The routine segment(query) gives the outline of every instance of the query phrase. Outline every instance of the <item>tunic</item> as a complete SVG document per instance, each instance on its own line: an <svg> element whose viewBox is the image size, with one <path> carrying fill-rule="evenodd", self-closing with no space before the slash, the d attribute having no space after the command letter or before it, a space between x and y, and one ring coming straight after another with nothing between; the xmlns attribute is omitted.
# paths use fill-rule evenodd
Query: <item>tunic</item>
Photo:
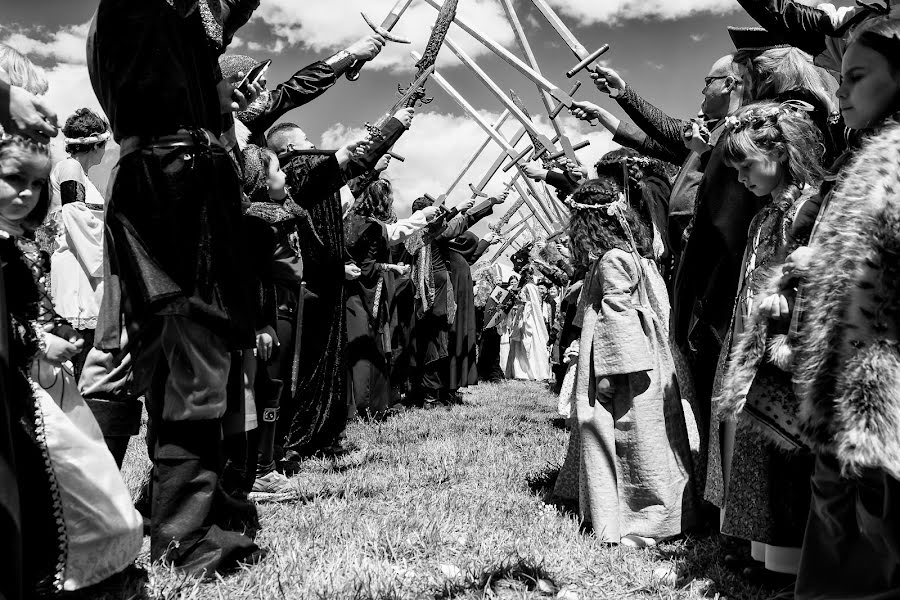
<svg viewBox="0 0 900 600"><path fill-rule="evenodd" d="M569 455L560 474L560 483L572 479L573 471L577 474L580 515L604 541L616 542L629 533L658 540L680 534L692 524L694 499L688 430L682 406L682 395L669 342L668 327L669 303L664 283L653 261L614 248L595 263L585 282L578 311L583 315L575 390L575 420L570 440ZM612 384L606 392L597 388L606 379Z"/></svg>
<svg viewBox="0 0 900 600"><path fill-rule="evenodd" d="M58 220L56 249L51 258L51 287L55 311L79 330L96 328L103 291L103 197L86 175L77 160L70 158L56 164L51 173L51 203L59 208L51 218ZM83 187L84 197L78 201L65 202L60 191L60 183L75 182Z"/></svg>

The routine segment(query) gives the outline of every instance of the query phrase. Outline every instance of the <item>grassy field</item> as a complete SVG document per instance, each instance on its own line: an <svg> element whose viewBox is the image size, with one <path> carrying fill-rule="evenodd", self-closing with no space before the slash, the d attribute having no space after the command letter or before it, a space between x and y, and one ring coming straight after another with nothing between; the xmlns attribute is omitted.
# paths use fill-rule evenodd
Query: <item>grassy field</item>
<svg viewBox="0 0 900 600"><path fill-rule="evenodd" d="M606 545L579 531L578 519L568 510L546 504L543 499L564 457L568 434L553 423L556 401L542 385L511 382L478 386L465 393L465 404L450 411L411 411L380 422L355 422L347 434L359 449L337 460L309 460L296 478L303 500L288 504L266 504L259 506L264 529L257 541L272 552L261 564L207 585L189 581L158 565L147 565L146 555L140 561L150 574L142 588L119 589L114 597L242 599L249 598L277 599L322 598L374 599L526 598L597 599L649 598L672 599L719 598L762 600L770 591L749 588L721 565L726 550L719 536L682 540L646 550L632 550ZM136 487L147 466L140 440L134 439L125 465L129 486Z"/></svg>

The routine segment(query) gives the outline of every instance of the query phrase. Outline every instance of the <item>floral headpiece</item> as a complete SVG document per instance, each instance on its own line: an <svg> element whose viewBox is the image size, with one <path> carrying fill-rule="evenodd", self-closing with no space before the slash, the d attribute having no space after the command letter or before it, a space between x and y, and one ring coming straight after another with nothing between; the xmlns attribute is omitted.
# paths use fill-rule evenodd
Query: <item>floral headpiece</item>
<svg viewBox="0 0 900 600"><path fill-rule="evenodd" d="M805 112L809 113L814 112L815 108L807 102L799 100L794 99L783 102L779 104L776 111L769 113L762 113L752 108L739 116L735 115L730 115L725 118L724 123L725 130L731 132L737 132L749 128L757 128L765 124L776 124L782 115L794 112Z"/></svg>

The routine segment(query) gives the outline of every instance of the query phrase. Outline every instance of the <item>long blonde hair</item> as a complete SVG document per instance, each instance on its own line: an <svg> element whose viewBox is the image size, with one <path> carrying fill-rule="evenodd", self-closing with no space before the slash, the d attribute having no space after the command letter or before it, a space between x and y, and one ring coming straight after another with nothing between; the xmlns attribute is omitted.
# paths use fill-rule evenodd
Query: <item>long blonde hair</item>
<svg viewBox="0 0 900 600"><path fill-rule="evenodd" d="M744 90L744 103L748 104L753 102L775 98L789 91L801 89L811 93L828 114L837 110L836 98L837 82L828 72L814 64L810 55L796 48L790 47L779 47L760 51L740 51L735 54L734 62L746 68L749 81Z"/></svg>

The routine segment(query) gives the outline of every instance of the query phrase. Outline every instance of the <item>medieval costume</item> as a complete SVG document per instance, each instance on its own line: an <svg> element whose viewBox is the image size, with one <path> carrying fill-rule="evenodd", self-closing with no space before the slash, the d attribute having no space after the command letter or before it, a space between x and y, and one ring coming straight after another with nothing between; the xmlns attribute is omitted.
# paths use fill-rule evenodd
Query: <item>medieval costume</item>
<svg viewBox="0 0 900 600"><path fill-rule="evenodd" d="M389 247L400 243L413 233L427 224L423 213L416 212L409 218L396 223L382 223L370 217L364 217L351 211L343 224L348 257L361 271L359 278L345 283L347 325L348 403L361 413L373 416L380 415L390 406L391 390L389 361L391 357L390 308L395 273L389 267L390 258Z"/></svg>
<svg viewBox="0 0 900 600"><path fill-rule="evenodd" d="M446 242L447 254L447 266L451 285L454 291L456 304L456 317L450 326L448 337L449 371L447 385L452 394L461 388L477 384L478 378L477 366L476 319L474 299L474 285L472 279L470 265L474 264L488 248L489 244L480 239L474 234L468 231ZM484 218L493 213L493 202L489 202L482 210L466 212L466 229L470 228Z"/></svg>
<svg viewBox="0 0 900 600"><path fill-rule="evenodd" d="M51 206L59 203L59 210L49 216L58 221L54 252L51 257L51 288L55 312L70 322L85 340L85 347L81 355L73 360L76 380L79 376L87 353L93 342L101 300L103 296L103 197L85 173L80 163L71 157L56 164L51 172L50 180L51 192Z"/></svg>
<svg viewBox="0 0 900 600"><path fill-rule="evenodd" d="M415 287L415 309L416 319L411 338L412 347L411 387L429 405L443 400L449 385L449 362L450 358L449 333L452 324L456 317L456 298L447 265L449 252L446 242L462 234L467 228L467 217L463 214L454 217L444 225L442 231L432 231L428 229L406 241L406 248L413 257L412 281ZM428 205L427 199L419 199L412 206L416 210Z"/></svg>
<svg viewBox="0 0 900 600"><path fill-rule="evenodd" d="M61 336L69 336L73 327L53 313L51 303L44 288L45 271L37 244L10 236L4 231L0 244L4 281L16 291L8 296L8 325L11 361L6 402L15 421L11 428L18 469L18 493L23 500L21 525L23 582L29 596L79 590L100 582L132 565L142 544L142 524L115 463L107 449L96 421L78 393L68 365L53 365L43 359L45 325Z"/></svg>
<svg viewBox="0 0 900 600"><path fill-rule="evenodd" d="M507 318L505 324L505 331L509 338L509 347L505 370L505 378L539 381L546 381L550 379L550 357L548 347L549 336L543 319L542 300L537 286L532 283L526 283L519 292L519 300Z"/></svg>
<svg viewBox="0 0 900 600"><path fill-rule="evenodd" d="M793 349L795 382L800 404L796 414L803 440L816 454L812 485L812 502L804 540L796 591L798 600L832 597L851 598L893 598L900 593L900 533L897 522L900 464L896 416L900 402L900 364L896 351L898 340L897 249L900 238L896 148L900 145L900 125L891 121L874 134L842 172L840 181L824 202L810 244L812 260L798 290L797 335L788 337Z"/></svg>
<svg viewBox="0 0 900 600"><path fill-rule="evenodd" d="M496 303L491 296L492 291L498 286L506 288L506 284L503 279L502 265L494 263L480 271L476 278L477 282L475 290L476 320L477 330L480 334L478 341L478 357L477 368L479 380L489 382L502 381L505 377L500 357L501 349L501 335L498 330L498 323L496 319L494 324L489 323L496 308Z"/></svg>
<svg viewBox="0 0 900 600"><path fill-rule="evenodd" d="M693 488L689 438L682 405L682 394L669 344L668 325L669 304L665 285L653 261L616 248L597 259L584 281L577 317L581 330L574 395L575 415L566 459L553 493L562 498L578 499L580 516L602 540L616 543L628 535L659 539L675 536L686 530L693 521Z"/></svg>
<svg viewBox="0 0 900 600"><path fill-rule="evenodd" d="M283 448L293 456L305 456L324 449L339 447L348 416L346 369L346 323L344 273L346 253L340 188L350 179L354 196L360 195L365 186L373 180L372 169L377 161L405 131L404 125L393 117L386 125L379 142L370 147L365 156L352 159L344 170L324 179L307 174L311 166L330 154L314 150L289 153L279 157L291 195L308 211L310 218L298 220L299 244L307 295L303 302L301 345L305 350L300 354L296 369L298 376L296 390L287 404L283 403L278 436L283 439ZM331 188L325 201L317 202L303 189L309 185Z"/></svg>
<svg viewBox="0 0 900 600"><path fill-rule="evenodd" d="M760 423L769 423L773 417L772 407L778 403L795 404L790 376L775 364L777 339L767 337L767 327L754 322L753 308L765 294L766 277L795 247L790 236L796 211L804 202L798 199L799 191L794 188L780 198L772 199L752 221L742 267L732 325L725 342L714 389L715 407L710 429L709 459L706 483L706 499L721 509L721 532L752 541L752 555L771 571L795 574L810 501L808 480L812 472L812 456L794 446L789 453L783 447L767 443L760 432ZM751 399L748 411L735 423L723 423L717 412L733 419L748 395Z"/></svg>
<svg viewBox="0 0 900 600"><path fill-rule="evenodd" d="M258 1L183 1L135 3L124 0L101 0L88 40L88 63L92 84L122 152L111 182L106 215L106 285L98 324L96 346L131 353L137 390L146 390L148 410L153 426L153 471L151 533L151 560L164 559L193 574L211 576L214 571L232 569L239 561L254 560L261 554L250 538L232 529L218 508L223 501L220 483L222 418L226 408L226 384L230 367L229 350L253 346L253 314L242 250L240 180L219 135L231 126L231 115L223 115L217 88L221 76L216 59L258 5ZM322 161L323 175L335 171L338 164ZM129 348L120 348L124 323Z"/></svg>

